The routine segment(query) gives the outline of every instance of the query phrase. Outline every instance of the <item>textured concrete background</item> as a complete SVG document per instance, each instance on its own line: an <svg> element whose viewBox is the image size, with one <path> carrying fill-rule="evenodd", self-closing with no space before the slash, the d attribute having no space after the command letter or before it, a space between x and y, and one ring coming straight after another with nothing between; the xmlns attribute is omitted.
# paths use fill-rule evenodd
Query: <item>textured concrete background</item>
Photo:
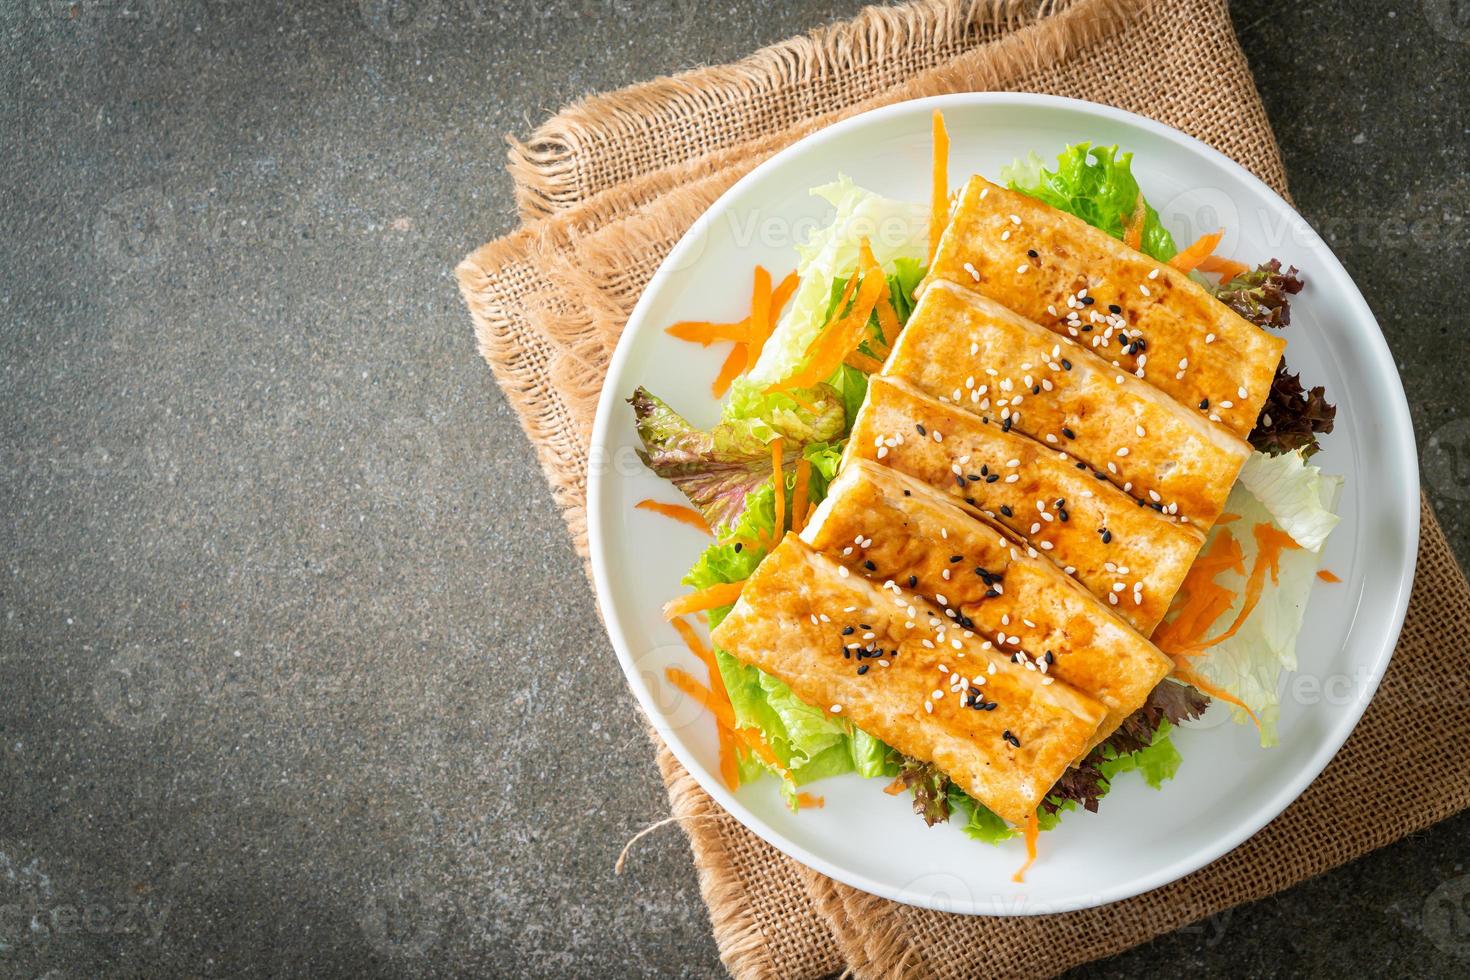
<svg viewBox="0 0 1470 980"><path fill-rule="evenodd" d="M610 868L625 838L667 812L651 753L528 445L475 351L450 271L465 251L513 226L501 141L577 95L741 53L853 11L857 4L596 0L501 4L485 0L347 0L288 3L206 0L5 0L0 18L0 233L0 610L0 977L359 976L721 974L682 837L670 827L641 842L621 879ZM1236 5L1236 22L1282 141L1300 208L1329 237L1379 315L1407 382L1430 492L1463 560L1470 557L1470 437L1464 340L1470 13L1456 1ZM1093 967L1085 973L1465 973L1470 925L1462 905L1470 817L1460 817L1323 878Z"/></svg>

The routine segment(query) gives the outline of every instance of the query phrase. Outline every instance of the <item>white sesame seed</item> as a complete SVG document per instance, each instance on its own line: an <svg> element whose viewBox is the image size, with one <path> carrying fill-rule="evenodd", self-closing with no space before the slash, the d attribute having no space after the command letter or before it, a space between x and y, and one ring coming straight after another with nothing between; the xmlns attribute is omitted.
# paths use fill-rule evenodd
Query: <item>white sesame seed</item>
<svg viewBox="0 0 1470 980"><path fill-rule="evenodd" d="M1117 457L1126 457L1129 453L1129 447L1120 447L1116 452Z"/></svg>
<svg viewBox="0 0 1470 980"><path fill-rule="evenodd" d="M889 453L888 447L885 446L878 449L876 455L876 459L884 459Z"/></svg>
<svg viewBox="0 0 1470 980"><path fill-rule="evenodd" d="M1248 396L1248 390L1243 386L1238 388L1237 393L1238 397L1245 400Z"/></svg>
<svg viewBox="0 0 1470 980"><path fill-rule="evenodd" d="M1144 297L1149 297L1151 294L1146 285L1140 284L1139 286L1139 290Z"/></svg>
<svg viewBox="0 0 1470 980"><path fill-rule="evenodd" d="M1030 265L1023 263L1017 267L1017 274L1023 274L1028 271Z"/></svg>
<svg viewBox="0 0 1470 980"><path fill-rule="evenodd" d="M1146 436L1146 432L1144 427L1141 424L1136 427L1136 433L1138 437L1142 438Z"/></svg>
<svg viewBox="0 0 1470 980"><path fill-rule="evenodd" d="M1224 400L1218 403L1220 408L1228 409L1234 407L1234 403L1229 400Z"/></svg>
<svg viewBox="0 0 1470 980"><path fill-rule="evenodd" d="M1004 482L1009 483L1013 483L1019 481L1019 474L1010 474L1005 478Z"/></svg>
<svg viewBox="0 0 1470 980"><path fill-rule="evenodd" d="M924 706L926 713L933 714L933 705L931 701L927 700L924 702Z"/></svg>
<svg viewBox="0 0 1470 980"><path fill-rule="evenodd" d="M1053 549L1053 544L1048 541L1042 541L1038 543L1041 549L1049 551Z"/></svg>
<svg viewBox="0 0 1470 980"><path fill-rule="evenodd" d="M942 442L942 434L938 431L933 431L932 434L933 440L937 443Z"/></svg>
<svg viewBox="0 0 1470 980"><path fill-rule="evenodd" d="M981 278L971 262L966 262L963 267L967 273L971 276L972 280L978 282Z"/></svg>
<svg viewBox="0 0 1470 980"><path fill-rule="evenodd" d="M1021 224L1021 220L1019 216L1015 214L1010 214L1009 217L1010 220L1013 225L1018 226Z"/></svg>
<svg viewBox="0 0 1470 980"><path fill-rule="evenodd" d="M1008 241L1012 232L1008 229L1003 231L1000 237L1002 241Z"/></svg>
<svg viewBox="0 0 1470 980"><path fill-rule="evenodd" d="M1205 340L1205 344L1209 344L1213 343L1217 336L1213 333L1207 333Z"/></svg>
<svg viewBox="0 0 1470 980"><path fill-rule="evenodd" d="M1159 274L1159 270L1156 268L1149 273L1147 279L1153 280L1157 278Z"/></svg>
<svg viewBox="0 0 1470 980"><path fill-rule="evenodd" d="M980 193L979 198L983 200L987 196L989 191L989 187L984 187Z"/></svg>
<svg viewBox="0 0 1470 980"><path fill-rule="evenodd" d="M1017 468L1020 464L1020 460L1017 458L1013 458L1009 460L1005 464L1007 468Z"/></svg>
<svg viewBox="0 0 1470 980"><path fill-rule="evenodd" d="M831 713L840 713L842 710L842 705L838 704L833 704L829 709Z"/></svg>
<svg viewBox="0 0 1470 980"><path fill-rule="evenodd" d="M840 578L846 578L850 575L846 567L847 566L839 566L838 570Z"/></svg>

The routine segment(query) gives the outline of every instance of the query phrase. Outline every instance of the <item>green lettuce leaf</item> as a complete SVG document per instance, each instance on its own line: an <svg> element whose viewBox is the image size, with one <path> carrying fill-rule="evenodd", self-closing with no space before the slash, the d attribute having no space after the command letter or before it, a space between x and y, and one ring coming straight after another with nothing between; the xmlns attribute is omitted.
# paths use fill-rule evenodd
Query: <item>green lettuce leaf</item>
<svg viewBox="0 0 1470 980"><path fill-rule="evenodd" d="M1009 187L1075 216L1119 239L1135 210L1141 188L1131 172L1132 152L1119 153L1117 146L1094 147L1089 141L1066 146L1058 156L1055 169L1049 170L1035 153L1002 169L999 176ZM1177 247L1152 206L1147 205L1142 238L1142 250L1159 261L1166 261L1178 253Z"/></svg>

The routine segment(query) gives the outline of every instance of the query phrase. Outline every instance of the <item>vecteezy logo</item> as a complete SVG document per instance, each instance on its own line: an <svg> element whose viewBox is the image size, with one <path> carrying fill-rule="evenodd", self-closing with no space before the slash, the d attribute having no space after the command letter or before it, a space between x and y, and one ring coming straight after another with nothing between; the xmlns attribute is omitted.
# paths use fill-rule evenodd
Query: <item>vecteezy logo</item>
<svg viewBox="0 0 1470 980"><path fill-rule="evenodd" d="M1456 500L1470 500L1470 419L1461 419L1442 426L1431 435L1425 444L1421 466L1425 478L1439 495Z"/></svg>
<svg viewBox="0 0 1470 980"><path fill-rule="evenodd" d="M434 25L441 6L441 0L360 0L359 7L364 21L372 33L389 42L396 43L422 36Z"/></svg>
<svg viewBox="0 0 1470 980"><path fill-rule="evenodd" d="M174 700L175 676L168 664L155 652L136 645L131 645L113 657L94 680L94 699L104 717L118 727L137 730L152 727L166 718Z"/></svg>
<svg viewBox="0 0 1470 980"><path fill-rule="evenodd" d="M177 235L176 220L172 202L158 188L142 187L121 193L102 206L95 221L94 244L100 260L120 272L134 273L153 268L162 262Z"/></svg>
<svg viewBox="0 0 1470 980"><path fill-rule="evenodd" d="M443 900L429 891L422 880L415 875L400 873L382 883L365 903L359 923L370 945L381 954L392 956L423 956L439 939Z"/></svg>
<svg viewBox="0 0 1470 980"><path fill-rule="evenodd" d="M1440 950L1459 957L1470 958L1470 875L1462 875L1443 883L1428 896L1423 907L1421 922L1424 934Z"/></svg>

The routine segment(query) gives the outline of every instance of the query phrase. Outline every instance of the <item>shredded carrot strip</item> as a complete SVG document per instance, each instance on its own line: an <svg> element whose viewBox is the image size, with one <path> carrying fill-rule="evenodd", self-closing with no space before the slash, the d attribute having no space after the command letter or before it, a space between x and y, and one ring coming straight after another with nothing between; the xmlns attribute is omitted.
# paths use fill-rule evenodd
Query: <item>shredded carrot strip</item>
<svg viewBox="0 0 1470 980"><path fill-rule="evenodd" d="M717 734L719 738L719 762L722 781L732 790L739 789L739 775L738 762L731 734L734 728L734 717L727 701L721 701L691 675L679 668L670 666L664 672L673 685L699 703L714 716L717 722Z"/></svg>
<svg viewBox="0 0 1470 980"><path fill-rule="evenodd" d="M948 164L949 150L949 138L942 111L935 109L932 119L931 208L929 229L928 264L932 265L941 238L948 222L949 198Z"/></svg>
<svg viewBox="0 0 1470 980"><path fill-rule="evenodd" d="M1222 282L1227 282L1249 271L1249 267L1243 263L1211 255L1200 262L1198 268L1202 271L1215 273L1219 275Z"/></svg>
<svg viewBox="0 0 1470 980"><path fill-rule="evenodd" d="M1141 250L1143 231L1146 219L1147 209L1145 200L1140 190L1136 201L1133 213L1124 231L1123 242L1134 250Z"/></svg>
<svg viewBox="0 0 1470 980"><path fill-rule="evenodd" d="M1025 875L1036 859L1039 834L1039 821L1035 813L1027 814L1022 824L1027 856L1026 860L1023 864L1012 876L1012 881L1018 883L1024 883Z"/></svg>
<svg viewBox="0 0 1470 980"><path fill-rule="evenodd" d="M1223 230L1201 236L1192 244L1169 260L1168 264L1174 268L1186 273L1196 268L1207 258L1211 255L1223 236Z"/></svg>
<svg viewBox="0 0 1470 980"><path fill-rule="evenodd" d="M738 599L744 586L744 581L733 583L719 583L706 588L674 599L664 605L663 614L666 620L671 620L675 617L695 612L732 604Z"/></svg>
<svg viewBox="0 0 1470 980"><path fill-rule="evenodd" d="M706 347L717 342L745 342L749 336L751 322L749 318L737 322L731 323L716 323L704 321L680 321L666 328L665 332L678 339L701 344Z"/></svg>
<svg viewBox="0 0 1470 980"><path fill-rule="evenodd" d="M1208 681L1189 668L1183 666L1177 658L1174 672L1175 676L1209 696L1237 706L1246 712L1259 729L1260 725L1260 720L1249 706L1232 694Z"/></svg>
<svg viewBox="0 0 1470 980"><path fill-rule="evenodd" d="M771 275L763 266L756 265L752 293L752 301L749 336L746 353L745 371L748 371L757 361L763 348L771 333Z"/></svg>
<svg viewBox="0 0 1470 980"><path fill-rule="evenodd" d="M1259 549L1247 580L1244 603L1235 620L1225 631L1207 640L1200 639L1166 651L1174 655L1193 656L1230 638L1240 629L1258 604L1263 590L1266 571L1270 571L1273 583L1278 581L1280 556L1283 550L1300 548L1288 535L1269 524L1260 523L1253 526L1253 533Z"/></svg>
<svg viewBox="0 0 1470 980"><path fill-rule="evenodd" d="M788 378L767 388L768 392L809 387L825 380L835 371L849 353L861 341L869 319L881 291L886 289L886 283L881 273L854 275L848 282L849 289L860 278L851 306L828 323L808 347L806 351L807 364ZM838 311L842 310L843 302L839 300Z"/></svg>
<svg viewBox="0 0 1470 980"><path fill-rule="evenodd" d="M872 374L880 372L883 368L884 362L859 350L853 350L844 359L844 363L866 374Z"/></svg>
<svg viewBox="0 0 1470 980"><path fill-rule="evenodd" d="M783 463L784 438L779 436L770 443L772 457L774 500L774 515L773 528L778 539L785 531L785 485Z"/></svg>
<svg viewBox="0 0 1470 980"><path fill-rule="evenodd" d="M889 795L894 796L901 794L906 787L902 775L894 779L891 783L884 788L884 792Z"/></svg>
<svg viewBox="0 0 1470 980"><path fill-rule="evenodd" d="M824 808L824 797L814 795L804 792L800 792L796 794L796 802L798 809L813 808Z"/></svg>
<svg viewBox="0 0 1470 980"><path fill-rule="evenodd" d="M875 310L883 336L884 351L881 356L886 357L896 340L901 327L898 321L887 279L873 254L867 239L863 239L860 244L860 257L861 267L867 272L873 273L883 279L883 287L875 306Z"/></svg>
<svg viewBox="0 0 1470 980"><path fill-rule="evenodd" d="M678 667L670 666L665 669L665 675L672 684L688 696L697 701L714 716L717 721L733 730L735 724L733 714L728 705L715 698L709 690L688 672Z"/></svg>
<svg viewBox="0 0 1470 980"><path fill-rule="evenodd" d="M1239 519L1241 515L1229 512L1222 512L1216 520L1216 525L1228 524Z"/></svg>
<svg viewBox="0 0 1470 980"><path fill-rule="evenodd" d="M706 667L709 680L708 688L711 697L724 707L718 714L724 714L727 709L733 727L734 712L712 649L705 644L694 629L683 618L675 618L672 623L687 647ZM736 740L733 730L729 730L722 724L718 730L721 771L726 783L733 789L738 787L739 779L738 757L736 753Z"/></svg>
<svg viewBox="0 0 1470 980"><path fill-rule="evenodd" d="M1296 541L1287 533L1270 524L1256 524L1253 530L1261 554L1266 555L1268 560L1273 584L1279 584L1279 562L1281 553L1286 550L1293 550L1301 548Z"/></svg>
<svg viewBox="0 0 1470 980"><path fill-rule="evenodd" d="M741 373L746 363L748 347L743 343L737 343L731 349L711 386L712 395L717 398L722 397L728 390L735 377Z"/></svg>
<svg viewBox="0 0 1470 980"><path fill-rule="evenodd" d="M808 500L811 469L810 461L804 457L797 462L792 504L792 518L791 529L793 533L798 533L804 528Z"/></svg>
<svg viewBox="0 0 1470 980"><path fill-rule="evenodd" d="M769 313L773 328L781 311L799 286L799 279L796 272L791 272L776 286L771 299Z"/></svg>
<svg viewBox="0 0 1470 980"><path fill-rule="evenodd" d="M703 516L696 510L686 506L663 503L650 499L646 499L636 504L634 508L648 511L662 515L703 531L707 534L712 534L711 530Z"/></svg>
<svg viewBox="0 0 1470 980"><path fill-rule="evenodd" d="M752 751L776 771L783 774L786 772L779 759L759 731L753 728L742 728L736 730L735 735Z"/></svg>
<svg viewBox="0 0 1470 980"><path fill-rule="evenodd" d="M1331 583L1339 583L1343 580L1332 572L1324 568L1317 571L1317 577L1322 580Z"/></svg>

